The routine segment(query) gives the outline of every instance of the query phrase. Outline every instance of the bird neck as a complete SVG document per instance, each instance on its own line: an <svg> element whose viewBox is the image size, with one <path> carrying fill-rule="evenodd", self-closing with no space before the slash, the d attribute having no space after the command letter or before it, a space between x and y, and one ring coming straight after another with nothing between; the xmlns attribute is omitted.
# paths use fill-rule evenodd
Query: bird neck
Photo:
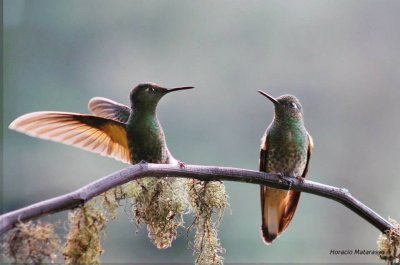
<svg viewBox="0 0 400 265"><path fill-rule="evenodd" d="M307 133L307 131L302 120L300 121L294 121L282 120L274 119L268 128L268 137L270 137L270 141L275 143L282 148L286 148L293 145L299 147L304 146Z"/></svg>
<svg viewBox="0 0 400 265"><path fill-rule="evenodd" d="M153 102L135 102L137 103L132 103L131 108L133 113L140 116L145 116L156 115L156 112L157 104Z"/></svg>
<svg viewBox="0 0 400 265"><path fill-rule="evenodd" d="M288 117L282 118L275 115L274 120L273 118L273 123L275 127L279 127L287 129L300 129L304 128L304 121L303 119L291 118L286 118Z"/></svg>
<svg viewBox="0 0 400 265"><path fill-rule="evenodd" d="M285 141L290 140L295 138L302 139L306 133L306 131L303 120L286 120L274 119L269 128L269 133L273 135L275 139L275 137Z"/></svg>
<svg viewBox="0 0 400 265"><path fill-rule="evenodd" d="M132 124L136 128L146 131L152 128L156 129L160 127L155 109L154 110L150 109L132 109L132 114L129 119L128 123Z"/></svg>

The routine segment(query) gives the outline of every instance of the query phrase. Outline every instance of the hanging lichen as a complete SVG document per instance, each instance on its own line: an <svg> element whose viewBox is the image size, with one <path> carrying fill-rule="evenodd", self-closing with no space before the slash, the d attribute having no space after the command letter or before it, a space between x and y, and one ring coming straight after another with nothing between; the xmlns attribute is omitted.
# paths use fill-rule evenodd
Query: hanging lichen
<svg viewBox="0 0 400 265"><path fill-rule="evenodd" d="M380 235L377 242L378 244L378 250L380 253L380 258L388 262L388 264L399 264L400 262L400 224L398 223L394 220L389 218L389 220L392 224L395 227L386 233Z"/></svg>
<svg viewBox="0 0 400 265"><path fill-rule="evenodd" d="M88 202L84 206L73 211L69 215L69 230L66 243L65 242L63 253L66 264L96 264L100 262L99 258L103 251L101 244L101 238L104 234L105 229L108 221L116 218L119 202L125 197L120 186L108 191L94 198Z"/></svg>
<svg viewBox="0 0 400 265"><path fill-rule="evenodd" d="M106 192L95 198L97 200L97 204L101 207L104 214L107 219L107 220L111 220L115 219L117 215L117 211L121 200L125 199L125 194L124 194L121 186L119 186L109 190Z"/></svg>
<svg viewBox="0 0 400 265"><path fill-rule="evenodd" d="M193 247L196 257L196 264L223 264L223 258L221 255L224 251L218 238L218 228L226 207L228 206L228 196L226 195L225 188L222 182L215 181L213 182L206 182L193 179L188 181L191 210L195 217L192 226L195 230L195 236Z"/></svg>
<svg viewBox="0 0 400 265"><path fill-rule="evenodd" d="M183 216L188 206L186 183L186 179L173 178L144 178L124 186L124 192L128 198L132 199L132 215L134 220L137 225L143 224L147 224L148 233L149 237L155 246L160 249L168 248L172 245L172 241L176 238L178 228L183 226Z"/></svg>
<svg viewBox="0 0 400 265"><path fill-rule="evenodd" d="M149 238L157 248L161 249L170 247L177 236L179 227L184 227L183 214L190 212L194 215L194 221L190 227L195 231L192 247L196 256L196 264L222 264L224 259L220 256L224 251L218 238L218 227L224 211L228 204L224 185L220 182L204 182L199 180L169 177L161 178L155 178L147 177L112 189L94 198L81 207L70 212L68 219L68 232L62 252L66 264L100 264L100 257L103 252L101 241L108 221L116 218L118 208L123 200L129 203L124 206L130 214L137 225L145 224L147 226ZM41 263L47 258L53 263L56 258L56 253L60 248L60 241L54 233L54 227L50 224L44 224L40 222L36 225L29 222L19 224L10 232L3 248L6 255L10 256L15 263Z"/></svg>
<svg viewBox="0 0 400 265"><path fill-rule="evenodd" d="M4 254L11 259L14 264L43 264L47 260L53 263L56 261L58 251L60 247L60 239L55 233L55 226L54 224L38 221L36 224L31 221L25 223L21 222L17 224L14 228L9 231L4 240L2 247Z"/></svg>
<svg viewBox="0 0 400 265"><path fill-rule="evenodd" d="M69 214L69 232L67 236L67 241L64 247L63 253L65 262L67 264L97 264L100 262L99 258L103 251L101 244L101 236L103 235L107 220L103 212L99 207L95 205L95 200L91 200L84 207L76 209Z"/></svg>

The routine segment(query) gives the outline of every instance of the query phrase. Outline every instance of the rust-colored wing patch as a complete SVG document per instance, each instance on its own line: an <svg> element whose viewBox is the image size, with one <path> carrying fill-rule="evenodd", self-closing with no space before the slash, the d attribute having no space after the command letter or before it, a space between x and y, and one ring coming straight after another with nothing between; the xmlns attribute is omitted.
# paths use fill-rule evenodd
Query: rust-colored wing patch
<svg viewBox="0 0 400 265"><path fill-rule="evenodd" d="M279 228L279 234L280 234L285 231L292 219L296 210L300 197L301 193L296 191L289 191L286 196L285 200L285 204L284 213L281 220L280 219Z"/></svg>
<svg viewBox="0 0 400 265"><path fill-rule="evenodd" d="M307 158L306 165L302 175L303 178L305 178L308 172L309 162L311 158L312 152L312 148L313 150L314 144L313 139L310 134L307 133L308 137L308 143Z"/></svg>
<svg viewBox="0 0 400 265"><path fill-rule="evenodd" d="M298 205L301 193L296 191L280 191L264 186L260 186L262 218L262 233L265 244L269 244L282 233L285 231L292 219ZM267 172L268 158L268 139L267 137L261 147L259 171ZM306 166L301 177L305 178L307 174L313 146L313 141L310 135L308 133L308 145Z"/></svg>
<svg viewBox="0 0 400 265"><path fill-rule="evenodd" d="M51 112L43 111L41 112L35 112L23 115L15 120L10 124L9 128L31 136L43 139L50 140L77 147L106 156L112 157L126 163L131 163L131 158L129 149L127 136L124 124L116 121L99 117L74 113L60 112Z"/></svg>
<svg viewBox="0 0 400 265"><path fill-rule="evenodd" d="M271 217L268 212L270 205L269 207L270 198L268 198L271 190L268 186L260 185L260 190L261 212L262 223L261 228L262 238L266 244L270 244L278 235L272 231L270 226L269 221ZM265 137L262 141L260 153L259 171L263 172L267 172L268 158L268 137L266 134Z"/></svg>

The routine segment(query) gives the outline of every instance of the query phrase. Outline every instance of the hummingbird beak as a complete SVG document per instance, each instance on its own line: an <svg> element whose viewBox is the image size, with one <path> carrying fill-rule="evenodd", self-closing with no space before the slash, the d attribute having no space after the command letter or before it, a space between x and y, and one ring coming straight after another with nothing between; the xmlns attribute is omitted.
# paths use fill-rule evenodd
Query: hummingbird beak
<svg viewBox="0 0 400 265"><path fill-rule="evenodd" d="M258 90L259 93L266 97L271 101L275 104L274 105L280 104L279 103L275 98L264 92L260 90Z"/></svg>
<svg viewBox="0 0 400 265"><path fill-rule="evenodd" d="M182 87L172 88L167 90L166 93L169 93L175 91L190 89L195 88L191 86L185 86L187 87Z"/></svg>

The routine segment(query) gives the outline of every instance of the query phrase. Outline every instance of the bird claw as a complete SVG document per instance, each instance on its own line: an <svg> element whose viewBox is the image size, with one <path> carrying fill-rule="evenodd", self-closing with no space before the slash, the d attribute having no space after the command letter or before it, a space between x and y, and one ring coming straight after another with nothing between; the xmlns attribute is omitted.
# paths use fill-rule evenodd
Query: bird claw
<svg viewBox="0 0 400 265"><path fill-rule="evenodd" d="M276 173L277 177L279 178L279 182L281 183L285 182L289 182L284 178L284 174L282 173Z"/></svg>
<svg viewBox="0 0 400 265"><path fill-rule="evenodd" d="M296 179L301 183L305 182L304 181L304 178L301 176L297 176Z"/></svg>
<svg viewBox="0 0 400 265"><path fill-rule="evenodd" d="M280 180L284 180L284 176L283 173L279 173L281 172L277 173L276 174Z"/></svg>
<svg viewBox="0 0 400 265"><path fill-rule="evenodd" d="M288 180L285 177L284 179L284 174L279 172L280 173L276 173L277 177L279 178L279 182L281 183L285 183L285 184L289 185L288 191L289 190L291 190L292 185L292 181Z"/></svg>
<svg viewBox="0 0 400 265"><path fill-rule="evenodd" d="M187 165L185 163L179 160L177 161L180 168L183 168Z"/></svg>

